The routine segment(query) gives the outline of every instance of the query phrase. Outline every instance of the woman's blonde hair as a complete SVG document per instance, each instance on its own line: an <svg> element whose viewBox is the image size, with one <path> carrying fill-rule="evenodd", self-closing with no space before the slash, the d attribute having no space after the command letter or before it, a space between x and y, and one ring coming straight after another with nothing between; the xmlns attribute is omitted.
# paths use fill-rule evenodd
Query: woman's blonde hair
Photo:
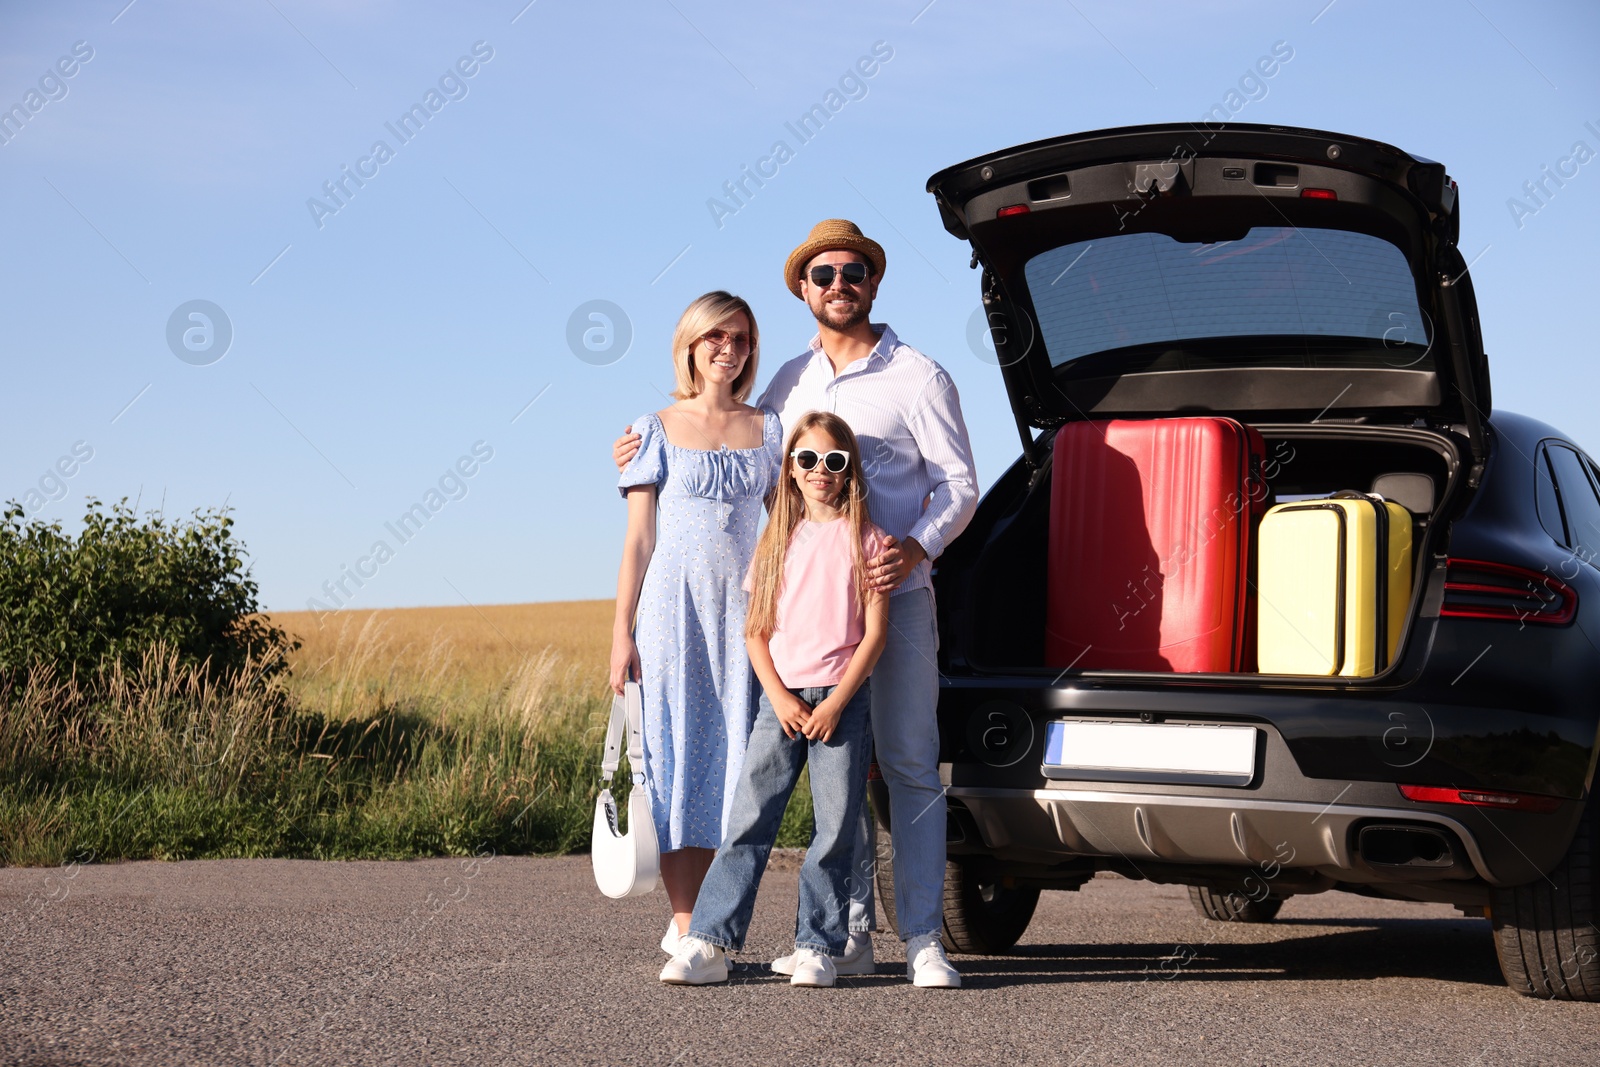
<svg viewBox="0 0 1600 1067"><path fill-rule="evenodd" d="M758 543L752 567L752 589L747 618L746 635L769 640L776 627L786 554L798 524L807 516L804 498L791 473L795 462L789 454L796 448L795 442L811 429L820 429L850 455L839 500L852 535L852 569L857 605L865 604L865 561L861 544L870 522L864 476L857 439L848 424L832 412L810 411L800 418L790 433L784 449L784 462L778 485L774 490L769 520Z"/></svg>
<svg viewBox="0 0 1600 1067"><path fill-rule="evenodd" d="M705 334L730 317L741 312L748 318L750 333L750 350L744 366L734 383L733 396L736 401L744 402L752 391L758 370L759 338L755 315L746 301L725 291L718 290L706 294L693 301L681 315L673 335L672 351L676 388L671 395L676 400L690 399L702 392L703 386L694 370L693 347Z"/></svg>

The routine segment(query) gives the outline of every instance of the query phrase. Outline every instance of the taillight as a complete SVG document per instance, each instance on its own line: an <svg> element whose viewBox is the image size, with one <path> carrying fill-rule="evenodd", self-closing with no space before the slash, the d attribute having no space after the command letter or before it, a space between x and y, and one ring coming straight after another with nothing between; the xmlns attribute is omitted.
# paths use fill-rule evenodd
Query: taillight
<svg viewBox="0 0 1600 1067"><path fill-rule="evenodd" d="M1498 791L1468 790L1447 787L1400 785L1399 790L1406 799L1417 802L1456 804L1532 813L1549 813L1557 810L1562 804L1561 798L1541 795Z"/></svg>
<svg viewBox="0 0 1600 1067"><path fill-rule="evenodd" d="M1562 625L1571 621L1577 609L1577 594L1569 586L1548 574L1498 562L1449 559L1440 616Z"/></svg>
<svg viewBox="0 0 1600 1067"><path fill-rule="evenodd" d="M1022 214L1029 213L1031 209L1028 204L1022 203L1000 207L997 212L997 217L1005 217Z"/></svg>
<svg viewBox="0 0 1600 1067"><path fill-rule="evenodd" d="M1319 188L1304 188L1299 195L1304 198L1331 200L1337 200L1337 194L1333 189Z"/></svg>

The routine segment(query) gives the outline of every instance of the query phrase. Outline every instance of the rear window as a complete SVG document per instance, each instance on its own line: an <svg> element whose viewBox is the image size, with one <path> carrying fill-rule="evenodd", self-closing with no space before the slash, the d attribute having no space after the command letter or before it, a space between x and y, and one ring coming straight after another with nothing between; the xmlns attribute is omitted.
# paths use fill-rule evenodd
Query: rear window
<svg viewBox="0 0 1600 1067"><path fill-rule="evenodd" d="M1132 233L1061 246L1033 257L1024 272L1050 361L1057 366L1099 352L1212 338L1307 337L1317 341L1312 350L1263 352L1260 344L1249 345L1252 364L1432 368L1427 324L1419 308L1409 264L1398 248L1378 238L1350 231L1257 226L1241 240L1211 244L1183 243L1159 233ZM1226 365L1225 346L1179 346L1210 357L1200 365Z"/></svg>

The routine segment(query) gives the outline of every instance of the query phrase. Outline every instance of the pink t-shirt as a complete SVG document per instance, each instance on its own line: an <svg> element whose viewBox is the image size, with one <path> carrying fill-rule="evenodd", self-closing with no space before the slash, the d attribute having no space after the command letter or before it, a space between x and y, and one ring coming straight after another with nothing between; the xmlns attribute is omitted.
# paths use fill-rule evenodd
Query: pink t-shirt
<svg viewBox="0 0 1600 1067"><path fill-rule="evenodd" d="M787 547L775 629L769 640L769 649L779 677L787 688L831 686L841 682L853 654L864 635L864 614L856 597L849 522L843 518L824 523L801 520ZM870 523L862 536L863 558L869 561L882 551L882 531Z"/></svg>

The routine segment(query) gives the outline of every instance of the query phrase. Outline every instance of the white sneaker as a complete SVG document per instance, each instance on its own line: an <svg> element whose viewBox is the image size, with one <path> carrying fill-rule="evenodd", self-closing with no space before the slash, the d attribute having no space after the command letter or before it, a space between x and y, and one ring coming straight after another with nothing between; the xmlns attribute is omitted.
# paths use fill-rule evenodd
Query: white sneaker
<svg viewBox="0 0 1600 1067"><path fill-rule="evenodd" d="M811 948L797 948L790 958L795 962L790 984L794 986L824 988L834 986L837 972L832 958Z"/></svg>
<svg viewBox="0 0 1600 1067"><path fill-rule="evenodd" d="M852 931L843 954L831 958L837 975L851 976L876 974L876 966L871 936L866 931ZM771 969L779 975L795 975L797 953L778 958L772 962Z"/></svg>
<svg viewBox="0 0 1600 1067"><path fill-rule="evenodd" d="M728 980L728 968L725 954L722 949L692 936L685 935L680 939L677 951L660 973L660 981L667 984L700 985L724 982Z"/></svg>
<svg viewBox="0 0 1600 1067"><path fill-rule="evenodd" d="M670 918L668 927L660 942L660 949L669 956L675 955L682 935L678 933L675 917Z"/></svg>
<svg viewBox="0 0 1600 1067"><path fill-rule="evenodd" d="M960 975L948 961L939 934L931 933L912 938L906 945L907 965L907 977L916 987L933 988L958 988L962 985Z"/></svg>

